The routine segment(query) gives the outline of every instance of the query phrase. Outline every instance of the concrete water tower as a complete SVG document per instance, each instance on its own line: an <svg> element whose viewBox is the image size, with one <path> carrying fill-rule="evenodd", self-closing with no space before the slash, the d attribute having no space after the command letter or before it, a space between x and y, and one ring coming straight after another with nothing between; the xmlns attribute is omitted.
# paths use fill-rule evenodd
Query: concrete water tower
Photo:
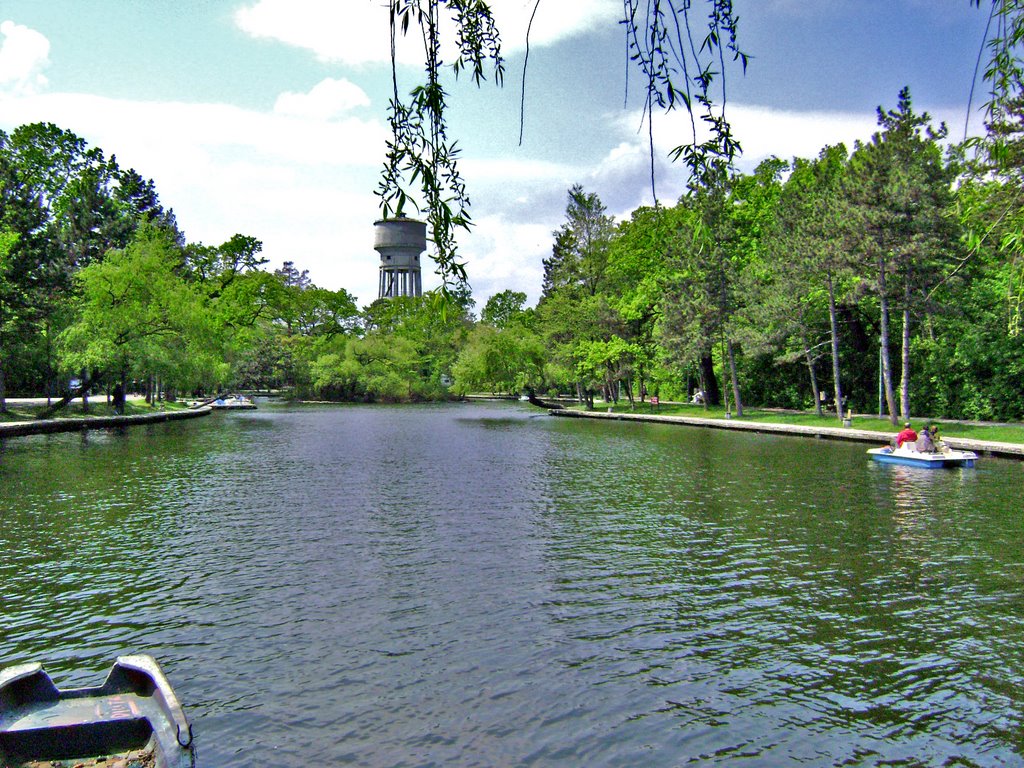
<svg viewBox="0 0 1024 768"><path fill-rule="evenodd" d="M374 249L380 254L379 298L393 298L399 296L422 296L420 255L426 248L426 226L424 222L404 217L379 220L374 223L375 233Z"/></svg>

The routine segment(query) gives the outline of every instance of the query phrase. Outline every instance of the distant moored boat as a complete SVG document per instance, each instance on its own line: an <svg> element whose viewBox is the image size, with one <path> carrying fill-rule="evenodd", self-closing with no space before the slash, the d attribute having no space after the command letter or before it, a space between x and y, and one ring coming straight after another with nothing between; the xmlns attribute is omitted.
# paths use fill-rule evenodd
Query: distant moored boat
<svg viewBox="0 0 1024 768"><path fill-rule="evenodd" d="M243 409L257 409L256 404L249 398L237 395L224 398L220 398L210 403L210 407L216 409L232 409L236 410Z"/></svg>

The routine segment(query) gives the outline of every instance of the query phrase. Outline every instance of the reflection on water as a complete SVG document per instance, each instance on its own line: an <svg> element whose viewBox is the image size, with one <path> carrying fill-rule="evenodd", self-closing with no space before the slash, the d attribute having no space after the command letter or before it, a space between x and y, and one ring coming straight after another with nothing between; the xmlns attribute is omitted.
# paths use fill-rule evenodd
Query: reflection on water
<svg viewBox="0 0 1024 768"><path fill-rule="evenodd" d="M202 765L329 765L589 766L764 765L1024 765L1024 604L1019 465L983 458L976 470L924 470L871 463L860 446L662 426L552 419L517 404L423 407L271 408L119 433L49 436L6 442L0 457L0 663L42 659L62 684L94 684L116 654L144 649L160 657L195 722Z"/></svg>

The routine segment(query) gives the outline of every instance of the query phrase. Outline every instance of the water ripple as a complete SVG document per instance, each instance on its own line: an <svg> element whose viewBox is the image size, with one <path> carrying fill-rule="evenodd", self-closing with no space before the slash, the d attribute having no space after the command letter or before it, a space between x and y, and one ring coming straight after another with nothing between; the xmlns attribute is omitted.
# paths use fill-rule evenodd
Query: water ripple
<svg viewBox="0 0 1024 768"><path fill-rule="evenodd" d="M541 418L514 405L273 409L212 417L204 422L90 436L45 436L5 444L0 468L0 658L4 663L40 659L66 684L96 684L117 653L143 649L160 656L196 724L202 762L215 766L304 765L419 766L940 765L1024 765L1024 604L1019 595L1024 576L1017 467L985 459L976 472L922 473L871 464L857 446L646 425L589 423Z"/></svg>

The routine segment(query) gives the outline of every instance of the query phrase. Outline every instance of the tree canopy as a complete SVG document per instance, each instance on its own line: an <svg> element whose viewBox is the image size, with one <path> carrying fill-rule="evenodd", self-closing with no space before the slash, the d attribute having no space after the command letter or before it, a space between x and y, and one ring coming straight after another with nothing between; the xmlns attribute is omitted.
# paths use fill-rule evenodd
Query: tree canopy
<svg viewBox="0 0 1024 768"><path fill-rule="evenodd" d="M731 4L708 1L707 39L696 33L693 14L703 4L625 3L625 31L646 84L647 121L658 110L681 108L723 130L713 145L685 144L675 154L690 166L689 191L673 204L641 208L616 223L597 194L576 183L567 190L564 222L554 233L537 307L528 307L526 292L509 289L490 297L474 321L474 302L455 252L454 231L470 224L466 192L455 166L455 142L446 135L440 53L440 13L453 14L460 37L456 71L502 79L498 32L484 0L391 0L393 35L419 28L425 41L426 81L405 98L394 80L393 139L380 192L387 216L414 209L427 214L447 283L445 303L432 296L377 301L360 309L351 293L319 287L296 260L268 271L258 236L237 233L220 245L189 243L152 182L63 127L39 122L0 135L0 412L7 392L65 393L73 376L95 390L119 383L158 396L230 387L285 388L303 397L390 401L432 399L473 390L570 394L592 405L596 397L637 403L652 395L720 403L740 413L745 404L834 410L879 408L894 419L916 413L981 418L1021 418L1024 357L1019 340L1024 290L1022 173L1021 4L1012 0L993 0L986 81L990 86L985 137L951 147L946 129L914 110L909 89L898 93L893 108L878 108L878 133L853 147L824 147L816 158L768 159L750 174L737 171L722 96L711 98L729 59L745 67Z"/></svg>

